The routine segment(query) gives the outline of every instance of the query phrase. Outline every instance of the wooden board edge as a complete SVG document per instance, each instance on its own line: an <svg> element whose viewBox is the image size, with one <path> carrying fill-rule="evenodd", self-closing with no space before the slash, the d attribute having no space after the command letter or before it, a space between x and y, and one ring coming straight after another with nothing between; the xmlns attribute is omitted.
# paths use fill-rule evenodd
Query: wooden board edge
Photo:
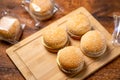
<svg viewBox="0 0 120 80"><path fill-rule="evenodd" d="M110 41L111 35L102 25L101 23L100 25L100 21L99 23L96 18L88 11L86 11L88 10L84 8L84 7L80 8L84 11L85 11L86 14L91 15L89 17L95 21L92 21L93 24L96 24L100 26L98 27L91 26L93 27L101 32L102 32L106 32L104 33L108 35L105 37L109 38ZM101 31L101 30L102 30L103 31Z"/></svg>
<svg viewBox="0 0 120 80"><path fill-rule="evenodd" d="M106 60L104 60L104 63L103 64L100 64L100 62L92 63L92 64L90 64L90 66L88 68L91 71L86 73L85 75L82 76L82 75L79 74L74 77L74 79L73 78L68 78L67 80L83 80L92 74L96 71L103 67L104 66L111 61L117 57L120 56L120 52L119 51L120 51L120 48L115 48L111 51L111 55ZM94 69L93 69L93 66L97 66L99 64L100 66L99 67L94 67ZM116 55L113 54L114 53L117 51ZM104 58L105 59L106 56ZM79 76L81 76L79 77ZM95 69L96 68L96 69Z"/></svg>
<svg viewBox="0 0 120 80"><path fill-rule="evenodd" d="M22 74L26 80L36 80L35 78L29 70L22 60L19 58L19 56L15 53L14 52L8 52L8 55L10 59L13 61L13 64L15 64L15 65ZM24 75L23 74L24 74Z"/></svg>

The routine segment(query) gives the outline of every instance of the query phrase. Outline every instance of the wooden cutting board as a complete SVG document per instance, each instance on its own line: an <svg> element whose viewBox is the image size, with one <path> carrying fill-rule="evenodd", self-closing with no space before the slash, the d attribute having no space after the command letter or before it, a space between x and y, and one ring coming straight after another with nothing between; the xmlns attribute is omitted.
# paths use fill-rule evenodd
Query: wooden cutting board
<svg viewBox="0 0 120 80"><path fill-rule="evenodd" d="M85 8L82 7L70 13L64 17L56 21L49 25L45 28L37 32L31 36L18 43L11 47L6 51L8 55L20 71L27 80L79 80L83 79L82 80L97 70L112 60L116 57L119 56L120 52L120 48L116 47L113 46L111 42L111 36L108 32ZM77 74L67 75L62 72L58 67L56 62L56 58L57 54L54 54L47 51L42 44L42 35L41 35L43 31L49 29L49 27L61 27L65 28L65 27L68 17L70 17L75 14L79 14L81 13L87 16L89 19L91 23L92 28L97 30L101 32L106 37L107 47L108 45L107 50L104 55L98 58L94 59L84 56L84 58L86 63L84 68L81 72ZM70 37L71 45L80 47L79 46L80 42L79 40L75 40L71 38Z"/></svg>

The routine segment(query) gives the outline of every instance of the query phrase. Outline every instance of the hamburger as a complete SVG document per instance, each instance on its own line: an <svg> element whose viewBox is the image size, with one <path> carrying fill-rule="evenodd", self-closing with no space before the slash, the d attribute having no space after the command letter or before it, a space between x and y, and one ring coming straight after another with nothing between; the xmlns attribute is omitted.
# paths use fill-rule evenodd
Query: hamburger
<svg viewBox="0 0 120 80"><path fill-rule="evenodd" d="M88 17L83 14L81 12L80 14L74 15L69 18L67 24L67 31L70 36L75 39L80 39L82 35L89 31L91 28L89 19L87 18Z"/></svg>
<svg viewBox="0 0 120 80"><path fill-rule="evenodd" d="M57 58L57 63L60 69L64 72L70 74L77 73L81 71L83 69L84 65L84 60L82 56L82 51L81 53L80 48L73 46L70 46L66 47L58 51Z"/></svg>
<svg viewBox="0 0 120 80"><path fill-rule="evenodd" d="M56 52L60 49L68 45L69 45L69 40L66 30L62 28L58 27L54 28L50 28L46 30L43 34L43 44L48 50L52 52Z"/></svg>
<svg viewBox="0 0 120 80"><path fill-rule="evenodd" d="M105 53L107 45L105 39L105 38L100 32L96 30L91 30L93 31L89 31L82 36L80 44L80 47L82 51L86 56L91 57L98 57L102 55L104 53Z"/></svg>

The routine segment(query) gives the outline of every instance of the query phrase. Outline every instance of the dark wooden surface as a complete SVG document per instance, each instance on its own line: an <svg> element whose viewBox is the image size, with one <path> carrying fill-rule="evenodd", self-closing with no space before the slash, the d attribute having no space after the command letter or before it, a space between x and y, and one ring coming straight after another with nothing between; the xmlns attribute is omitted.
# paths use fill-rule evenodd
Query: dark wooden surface
<svg viewBox="0 0 120 80"><path fill-rule="evenodd" d="M120 15L120 0L55 0L56 3L59 8L59 10L51 19L47 21L41 22L41 26L42 28L53 22L58 19L65 15L66 15L70 12L82 6L86 8L102 25L112 34L114 27L113 18L113 14L117 14ZM41 29L34 27L34 22L33 20L25 10L20 6L21 2L20 0L0 0L0 16L1 18L2 11L7 10L8 12L16 14L20 18L21 22L26 24L26 26L21 39L22 40L26 38ZM0 41L0 80L25 80L23 76L22 75L9 58L6 53L6 49L13 45ZM120 56L119 56L111 62L106 65L102 68L98 70L98 71L91 75L87 78L84 80L120 80Z"/></svg>

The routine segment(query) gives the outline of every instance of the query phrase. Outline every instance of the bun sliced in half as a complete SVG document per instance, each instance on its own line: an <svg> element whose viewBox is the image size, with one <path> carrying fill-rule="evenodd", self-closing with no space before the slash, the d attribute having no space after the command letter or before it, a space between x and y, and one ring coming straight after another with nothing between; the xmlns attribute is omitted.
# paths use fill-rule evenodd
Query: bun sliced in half
<svg viewBox="0 0 120 80"><path fill-rule="evenodd" d="M104 37L100 32L96 30L91 30L93 31L90 31L83 35L81 39L80 46L80 47L82 51L86 56L93 57L98 57L102 55L106 50L107 45Z"/></svg>
<svg viewBox="0 0 120 80"><path fill-rule="evenodd" d="M81 12L80 14L74 15L69 18L67 24L67 31L70 35L72 37L75 39L80 39L82 35L89 31L91 28L89 19L87 18L88 17L83 14Z"/></svg>
<svg viewBox="0 0 120 80"><path fill-rule="evenodd" d="M45 20L50 18L51 16L52 18L54 8L54 4L53 1L49 0L31 0L29 7L30 11L35 15L37 19L41 20Z"/></svg>
<svg viewBox="0 0 120 80"><path fill-rule="evenodd" d="M43 33L43 44L48 50L52 52L56 52L60 49L68 45L69 45L69 41L67 33L65 30L65 29L58 27L54 28L50 28Z"/></svg>
<svg viewBox="0 0 120 80"><path fill-rule="evenodd" d="M66 47L60 50L59 51L57 55L57 63L60 69L64 72L70 74L77 73L83 69L84 65L84 61L82 55L81 56L82 52L81 53L80 48L73 46L69 46L67 47Z"/></svg>

